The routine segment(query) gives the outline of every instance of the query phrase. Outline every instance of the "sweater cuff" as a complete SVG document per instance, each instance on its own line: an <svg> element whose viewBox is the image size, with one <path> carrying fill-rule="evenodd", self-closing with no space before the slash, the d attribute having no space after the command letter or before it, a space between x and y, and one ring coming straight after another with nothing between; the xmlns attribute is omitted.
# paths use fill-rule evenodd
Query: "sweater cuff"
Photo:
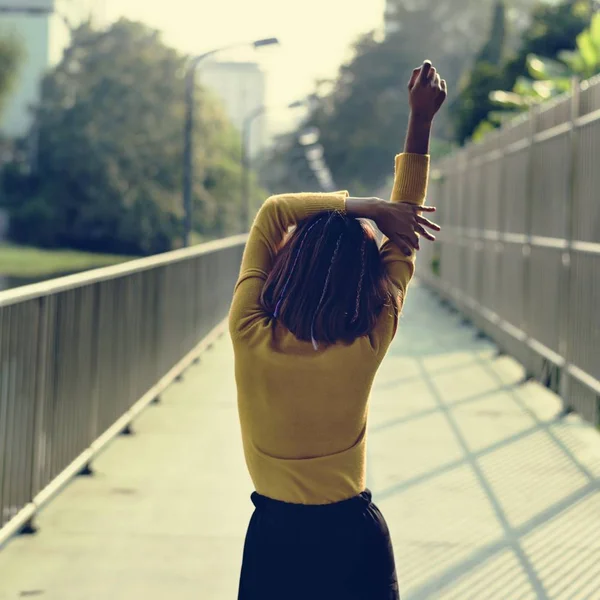
<svg viewBox="0 0 600 600"><path fill-rule="evenodd" d="M430 156L415 154L403 153L396 156L395 163L395 179L391 198L393 202L407 202L417 204L423 204L427 193L430 163Z"/></svg>
<svg viewBox="0 0 600 600"><path fill-rule="evenodd" d="M336 212L346 213L345 202L350 193L346 191L337 192L324 194L305 194L305 211L308 217L309 217L322 212Z"/></svg>

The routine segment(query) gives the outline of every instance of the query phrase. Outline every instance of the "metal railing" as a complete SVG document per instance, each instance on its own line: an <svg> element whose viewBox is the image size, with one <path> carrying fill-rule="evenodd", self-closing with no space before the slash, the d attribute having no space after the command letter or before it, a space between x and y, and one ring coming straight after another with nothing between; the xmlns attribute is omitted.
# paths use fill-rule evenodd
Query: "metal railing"
<svg viewBox="0 0 600 600"><path fill-rule="evenodd" d="M438 218L444 229L437 243L424 249L420 257L420 278L437 290L505 349L524 363L530 375L539 377L562 396L566 409L573 409L596 424L600 418L600 79L574 84L574 92L538 107L485 138L482 143L471 145L441 161L432 178L429 202L438 206Z"/></svg>
<svg viewBox="0 0 600 600"><path fill-rule="evenodd" d="M34 513L73 476L86 470L92 458L116 435L126 430L133 418L163 391L223 329L235 280L238 275L245 238L241 236L0 293L0 545L11 536L30 525Z"/></svg>

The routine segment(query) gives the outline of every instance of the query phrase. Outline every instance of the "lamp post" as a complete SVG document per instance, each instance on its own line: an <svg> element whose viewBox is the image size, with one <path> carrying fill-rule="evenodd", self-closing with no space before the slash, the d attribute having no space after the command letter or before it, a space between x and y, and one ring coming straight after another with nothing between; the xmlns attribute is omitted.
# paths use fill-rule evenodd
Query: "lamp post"
<svg viewBox="0 0 600 600"><path fill-rule="evenodd" d="M195 57L190 60L185 77L185 107L184 148L183 199L184 211L184 246L189 246L192 228L193 210L192 198L193 194L193 182L194 174L193 170L194 140L194 120L196 104L195 100L196 72L200 63L208 57L220 52L238 47L251 46L255 48L279 44L278 38L267 38L248 43L237 43L215 49Z"/></svg>

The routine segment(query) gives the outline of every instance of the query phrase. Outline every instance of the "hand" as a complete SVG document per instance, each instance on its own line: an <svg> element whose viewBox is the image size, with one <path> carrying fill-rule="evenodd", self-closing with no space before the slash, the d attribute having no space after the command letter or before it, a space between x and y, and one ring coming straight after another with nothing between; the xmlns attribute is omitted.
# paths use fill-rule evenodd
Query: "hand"
<svg viewBox="0 0 600 600"><path fill-rule="evenodd" d="M430 61L425 61L421 67L414 69L408 85L411 114L413 118L421 119L426 122L431 122L445 101L447 96L447 85L446 81L442 79L437 71Z"/></svg>
<svg viewBox="0 0 600 600"><path fill-rule="evenodd" d="M390 203L381 201L376 210L373 219L381 232L407 256L411 256L414 250L420 250L419 235L430 241L435 241L435 237L426 229L441 231L440 227L422 215L423 212L432 213L437 210L433 207L421 206L408 203Z"/></svg>

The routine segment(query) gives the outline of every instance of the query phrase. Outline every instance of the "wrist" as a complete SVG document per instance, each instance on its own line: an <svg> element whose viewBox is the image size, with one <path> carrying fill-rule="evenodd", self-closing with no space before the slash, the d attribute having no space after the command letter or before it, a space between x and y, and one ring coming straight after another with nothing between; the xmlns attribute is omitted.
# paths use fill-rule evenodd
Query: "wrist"
<svg viewBox="0 0 600 600"><path fill-rule="evenodd" d="M377 216L379 207L383 201L377 198L356 198L350 197L346 199L346 211L348 215L358 218L362 218L370 220L375 220Z"/></svg>
<svg viewBox="0 0 600 600"><path fill-rule="evenodd" d="M423 129L430 130L432 126L434 117L433 116L419 113L418 111L412 110L409 116L409 125Z"/></svg>
<svg viewBox="0 0 600 600"><path fill-rule="evenodd" d="M413 111L410 116L405 144L404 152L415 154L429 154L429 149L432 126L432 120L431 116L420 115Z"/></svg>

